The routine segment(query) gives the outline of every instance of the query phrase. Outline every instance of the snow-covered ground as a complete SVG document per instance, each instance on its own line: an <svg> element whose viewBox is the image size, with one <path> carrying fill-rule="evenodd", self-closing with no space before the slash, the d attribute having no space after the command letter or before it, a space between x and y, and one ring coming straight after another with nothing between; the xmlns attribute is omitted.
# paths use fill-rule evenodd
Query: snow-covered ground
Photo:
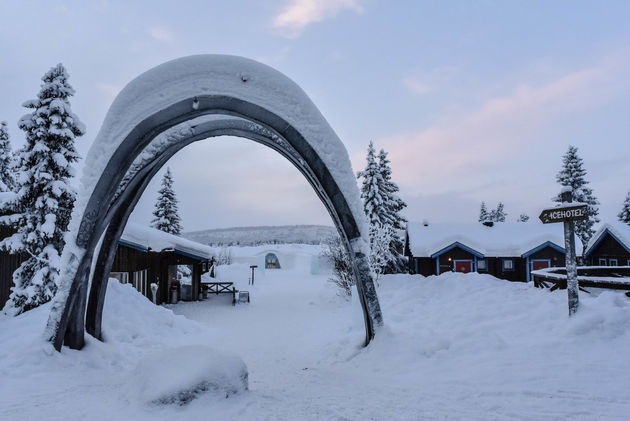
<svg viewBox="0 0 630 421"><path fill-rule="evenodd" d="M105 344L91 339L83 351L48 352L42 337L48 305L14 318L0 317L0 418L10 420L52 419L285 420L380 420L451 419L474 420L507 419L627 419L630 409L630 359L630 300L621 293L608 291L581 296L582 307L575 317L568 319L566 292L534 289L531 284L510 283L485 275L451 273L429 278L401 275L383 277L379 289L386 325L367 349L360 348L363 330L359 304L342 300L324 276L307 276L286 271L267 271L256 278L256 286L247 286L249 267L237 265L220 268L220 278L233 281L251 293L251 304L231 306L229 296L217 296L205 301L156 308L127 285L110 284L104 316ZM142 387L156 388L141 381L147 377L147 361L175 360L173 348L181 349L186 368L195 363L206 371L216 354L237 362L239 355L249 370L249 390L231 394L206 392L184 405L147 403Z"/></svg>

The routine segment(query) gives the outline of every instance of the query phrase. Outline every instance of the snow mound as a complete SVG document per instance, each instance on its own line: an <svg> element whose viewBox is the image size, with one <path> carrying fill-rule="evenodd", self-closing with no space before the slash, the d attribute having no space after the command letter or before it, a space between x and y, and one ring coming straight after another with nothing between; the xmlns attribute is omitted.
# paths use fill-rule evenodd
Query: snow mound
<svg viewBox="0 0 630 421"><path fill-rule="evenodd" d="M191 345L167 349L153 354L142 360L136 369L131 374L132 394L138 396L142 402L157 404L175 404L184 405L204 393L211 393L225 398L248 389L248 373L246 365L239 357L217 351L209 347L197 345Z"/></svg>

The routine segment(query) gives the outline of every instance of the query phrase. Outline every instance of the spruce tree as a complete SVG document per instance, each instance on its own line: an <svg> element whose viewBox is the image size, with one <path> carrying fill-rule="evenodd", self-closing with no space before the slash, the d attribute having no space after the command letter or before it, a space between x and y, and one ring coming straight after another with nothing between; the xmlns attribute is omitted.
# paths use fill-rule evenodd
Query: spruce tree
<svg viewBox="0 0 630 421"><path fill-rule="evenodd" d="M14 175L14 157L11 148L9 135L6 122L2 121L0 124L0 191L4 192L13 191L15 182Z"/></svg>
<svg viewBox="0 0 630 421"><path fill-rule="evenodd" d="M562 168L557 174L556 179L561 186L566 187L571 187L572 191L572 201L587 204L588 206L587 211L588 219L575 221L575 230L583 246L585 251L589 241L595 231L592 227L601 220L598 217L599 210L598 207L599 203L593 194L593 191L587 186L589 182L585 178L587 173L583 166L583 160L579 157L577 148L570 145L562 160ZM561 196L559 195L552 199L557 202L562 202Z"/></svg>
<svg viewBox="0 0 630 421"><path fill-rule="evenodd" d="M361 197L363 199L364 211L371 226L377 224L381 225L392 222L386 220L386 215L384 211L384 201L382 188L384 184L380 170L375 157L375 150L372 142L370 141L366 158L367 163L365 170L358 172L357 177L362 178Z"/></svg>
<svg viewBox="0 0 630 421"><path fill-rule="evenodd" d="M495 222L505 222L507 215L507 214L504 209L504 204L500 201L497 206L496 210L493 211L493 219L491 219Z"/></svg>
<svg viewBox="0 0 630 421"><path fill-rule="evenodd" d="M401 215L401 211L408 205L398 196L399 188L396 183L392 181L391 176L392 172L390 166L390 162L387 158L387 153L381 148L378 158L378 166L383 185L380 190L382 191L384 200L383 207L385 226L378 229L379 232L386 232L389 239L390 260L389 264L385 270L385 273L397 273L404 272L406 267L406 258L402 255L404 246L401 236L396 234L406 229L407 219ZM379 235L382 239L384 235Z"/></svg>
<svg viewBox="0 0 630 421"><path fill-rule="evenodd" d="M618 215L618 220L626 224L630 225L630 190L627 194L627 195L623 204L621 212Z"/></svg>
<svg viewBox="0 0 630 421"><path fill-rule="evenodd" d="M181 220L178 213L178 202L173 187L173 178L169 167L162 179L161 187L158 193L158 197L153 214L155 218L152 221L152 227L171 234L180 235L182 231Z"/></svg>
<svg viewBox="0 0 630 421"><path fill-rule="evenodd" d="M16 315L49 301L56 293L59 280L59 260L64 244L63 237L69 222L76 194L69 182L74 175L74 164L80 159L75 148L75 138L84 134L85 128L76 115L72 112L69 99L75 92L68 82L68 75L62 64L58 64L43 75L41 89L36 99L25 102L23 106L33 110L21 118L18 125L25 132L26 144L18 153L16 197L12 204L12 214L0 218L0 222L13 224L17 232L1 242L0 246L6 250L30 256L13 274L14 285L10 298L5 307L5 313Z"/></svg>
<svg viewBox="0 0 630 421"><path fill-rule="evenodd" d="M484 223L489 221L489 214L484 200L483 202L482 200L480 208L480 212L478 222Z"/></svg>

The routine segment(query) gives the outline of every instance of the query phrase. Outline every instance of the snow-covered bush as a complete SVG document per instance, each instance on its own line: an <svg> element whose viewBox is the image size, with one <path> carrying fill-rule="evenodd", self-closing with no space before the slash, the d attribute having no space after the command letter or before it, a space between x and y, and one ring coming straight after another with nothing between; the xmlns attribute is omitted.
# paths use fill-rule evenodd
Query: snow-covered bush
<svg viewBox="0 0 630 421"><path fill-rule="evenodd" d="M324 243L322 254L325 258L329 259L333 267L333 276L328 280L338 287L341 295L347 298L351 297L352 293L352 288L355 284L351 260L345 247L340 237L338 235L330 238Z"/></svg>
<svg viewBox="0 0 630 421"><path fill-rule="evenodd" d="M205 346L197 345L189 345L168 349L151 355L143 359L132 374L130 393L134 394L142 403L184 405L204 393L212 393L221 398L225 398L248 389L248 371L246 365L239 357L221 352Z"/></svg>

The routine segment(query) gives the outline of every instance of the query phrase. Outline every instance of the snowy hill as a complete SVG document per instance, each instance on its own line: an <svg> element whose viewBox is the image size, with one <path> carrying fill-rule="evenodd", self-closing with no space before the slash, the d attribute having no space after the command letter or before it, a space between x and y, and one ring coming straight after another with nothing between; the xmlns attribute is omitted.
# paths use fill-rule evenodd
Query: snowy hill
<svg viewBox="0 0 630 421"><path fill-rule="evenodd" d="M211 229L184 233L183 236L191 240L204 244L216 246L221 245L233 245L250 246L264 244L320 244L328 238L337 235L336 229L332 226L314 225L289 225L285 226L267 226L237 227L217 229Z"/></svg>

